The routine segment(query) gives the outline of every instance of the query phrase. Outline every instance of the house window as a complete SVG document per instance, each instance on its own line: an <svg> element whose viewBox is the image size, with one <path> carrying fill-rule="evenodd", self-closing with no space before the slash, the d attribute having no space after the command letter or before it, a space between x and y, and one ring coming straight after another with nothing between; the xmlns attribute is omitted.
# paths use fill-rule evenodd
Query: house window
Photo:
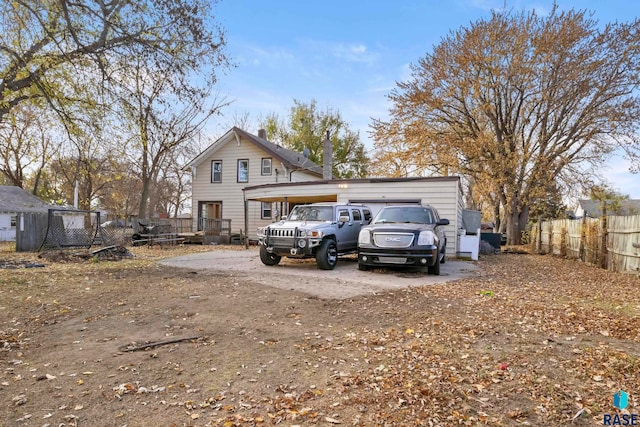
<svg viewBox="0 0 640 427"><path fill-rule="evenodd" d="M16 229L17 225L17 215L12 215L11 218L11 225L10 223L11 229Z"/></svg>
<svg viewBox="0 0 640 427"><path fill-rule="evenodd" d="M272 159L270 158L262 158L262 165L261 174L264 176L273 174L272 173Z"/></svg>
<svg viewBox="0 0 640 427"><path fill-rule="evenodd" d="M222 182L222 161L220 160L213 160L212 163L211 181L212 183L217 182Z"/></svg>
<svg viewBox="0 0 640 427"><path fill-rule="evenodd" d="M243 160L238 160L237 181L237 182L242 183L248 182L249 166L249 160L245 159L241 159Z"/></svg>
<svg viewBox="0 0 640 427"><path fill-rule="evenodd" d="M271 219L272 217L272 204L267 202L262 202L261 205L261 218L264 219Z"/></svg>

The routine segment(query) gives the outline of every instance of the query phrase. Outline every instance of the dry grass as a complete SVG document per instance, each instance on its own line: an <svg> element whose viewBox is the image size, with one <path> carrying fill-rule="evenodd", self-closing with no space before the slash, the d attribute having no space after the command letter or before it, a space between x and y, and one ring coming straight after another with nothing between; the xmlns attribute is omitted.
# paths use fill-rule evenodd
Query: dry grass
<svg viewBox="0 0 640 427"><path fill-rule="evenodd" d="M480 276L458 282L395 291L345 300L323 300L254 283L249 275L189 271L158 266L154 261L170 256L235 247L180 246L171 248L131 248L136 258L114 262L86 261L74 263L47 262L44 268L0 270L0 362L4 368L0 377L0 424L26 426L94 425L115 426L176 425L219 426L314 425L602 425L603 414L617 412L610 400L620 388L631 394L629 413L639 413L640 375L640 279L549 256L510 254L482 257ZM16 254L2 248L0 259L42 260L33 254ZM179 339L142 351L125 351L129 345Z"/></svg>

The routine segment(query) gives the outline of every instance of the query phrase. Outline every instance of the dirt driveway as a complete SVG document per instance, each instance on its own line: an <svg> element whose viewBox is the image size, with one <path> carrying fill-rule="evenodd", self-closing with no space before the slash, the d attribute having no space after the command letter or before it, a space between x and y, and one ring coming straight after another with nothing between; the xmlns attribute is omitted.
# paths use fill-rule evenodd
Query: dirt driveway
<svg viewBox="0 0 640 427"><path fill-rule="evenodd" d="M301 292L321 298L334 299L344 299L389 290L423 286L454 281L470 276L477 271L477 266L471 262L450 260L441 266L441 274L437 276L427 274L426 268L414 269L410 271L385 268L365 272L357 270L357 259L353 256L340 258L335 269L328 271L318 270L314 259L300 260L284 258L278 266L266 266L261 262L257 248L252 248L243 251L235 250L223 250L185 255L171 258L160 261L161 265L198 270L207 270L230 273L249 278L255 282L273 287Z"/></svg>
<svg viewBox="0 0 640 427"><path fill-rule="evenodd" d="M482 258L468 277L445 283L432 283L454 277L456 263L445 263L442 277L386 271L358 272L354 261L340 261L336 271L318 271L312 262L286 262L274 269L256 263L254 252L228 247L183 247L167 248L131 248L136 258L110 262L95 258L45 260L0 249L0 299L0 427L73 427L220 426L224 427L303 426L522 426L602 426L604 415L620 413L612 404L612 395L622 389L629 394L628 414L640 413L640 279L552 257L507 254ZM320 297L316 292L330 282L336 297Z"/></svg>

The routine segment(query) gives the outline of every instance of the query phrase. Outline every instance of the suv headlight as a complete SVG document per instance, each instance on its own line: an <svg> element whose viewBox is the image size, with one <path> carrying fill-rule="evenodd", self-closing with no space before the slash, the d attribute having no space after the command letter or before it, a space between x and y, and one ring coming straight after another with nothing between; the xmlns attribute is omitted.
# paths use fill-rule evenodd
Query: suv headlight
<svg viewBox="0 0 640 427"><path fill-rule="evenodd" d="M434 231L426 230L421 232L420 233L418 239L418 245L424 246L429 245L436 245L438 241L438 239L433 232Z"/></svg>
<svg viewBox="0 0 640 427"><path fill-rule="evenodd" d="M266 228L264 227L258 227L257 230L257 236L260 237L265 237L266 235Z"/></svg>
<svg viewBox="0 0 640 427"><path fill-rule="evenodd" d="M358 240L358 244L370 244L371 242L371 236L369 230L364 229L359 232Z"/></svg>

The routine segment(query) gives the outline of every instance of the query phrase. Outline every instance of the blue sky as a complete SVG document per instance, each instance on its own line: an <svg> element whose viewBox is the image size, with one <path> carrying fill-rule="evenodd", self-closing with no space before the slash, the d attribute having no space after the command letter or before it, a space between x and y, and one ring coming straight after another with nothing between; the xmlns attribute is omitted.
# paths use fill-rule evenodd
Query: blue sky
<svg viewBox="0 0 640 427"><path fill-rule="evenodd" d="M395 82L409 79L409 64L415 63L452 31L490 15L491 9L503 8L506 2L499 0L452 0L445 2L426 0L313 1L297 0L221 0L216 8L218 21L226 32L228 54L236 66L220 77L218 90L232 103L212 127L214 135L218 137L234 124L234 117L248 116L250 125L245 129L256 134L259 121L272 112L286 120L294 99L306 103L315 98L320 109L339 111L352 130L359 132L362 141L370 151L374 147L368 133L371 118L387 119L390 104L385 96L395 87ZM584 1L558 1L560 9L586 9L595 13L594 18L602 24L614 21L629 21L640 16L640 3L632 0ZM605 165L604 174L615 189L640 199L640 175L628 174L628 166L622 158L614 158ZM516 10L534 10L544 16L552 9L553 1L533 1L509 1L507 7Z"/></svg>

